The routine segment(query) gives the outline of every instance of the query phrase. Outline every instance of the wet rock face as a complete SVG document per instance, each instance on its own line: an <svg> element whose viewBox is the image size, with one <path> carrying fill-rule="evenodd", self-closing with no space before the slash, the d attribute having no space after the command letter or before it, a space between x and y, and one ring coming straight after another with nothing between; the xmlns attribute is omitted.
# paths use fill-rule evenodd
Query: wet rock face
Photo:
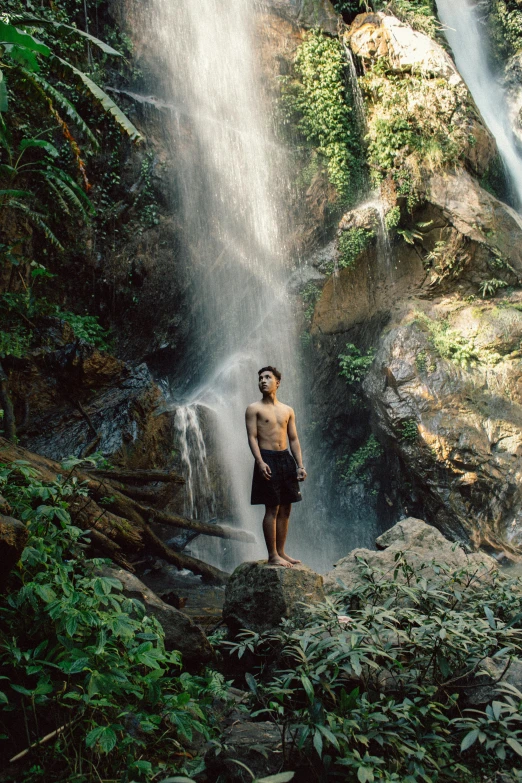
<svg viewBox="0 0 522 783"><path fill-rule="evenodd" d="M354 53L363 59L387 58L393 70L399 72L409 72L413 71L452 80L454 84L462 81L448 53L428 36L413 29L393 16L381 12L360 14L355 19L347 32L346 37Z"/></svg>
<svg viewBox="0 0 522 783"><path fill-rule="evenodd" d="M0 514L0 562L1 566L0 575L0 591L4 588L10 571L18 561L27 542L29 534L25 524L18 520L12 517Z"/></svg>
<svg viewBox="0 0 522 783"><path fill-rule="evenodd" d="M498 566L493 558L481 553L467 554L464 550L447 539L435 528L418 519L410 518L402 520L376 539L376 546L385 551L374 551L367 549L357 549L337 562L332 570L324 576L325 592L331 592L339 588L339 580L349 589L354 587L362 581L356 558L363 558L371 568L383 573L383 578L405 580L400 572L394 576L397 563L396 557L399 552L405 553L407 562L417 570L422 568L422 575L433 583L437 583L437 577L431 565L434 561L452 570L456 570L471 566L484 574Z"/></svg>
<svg viewBox="0 0 522 783"><path fill-rule="evenodd" d="M22 444L28 448L58 461L69 455L84 456L95 451L101 451L115 462L138 468L163 465L170 452L172 439L170 414L165 410L165 399L144 364L134 368L82 341L75 340L72 334L72 340L53 350L42 349L11 370L10 387Z"/></svg>
<svg viewBox="0 0 522 783"><path fill-rule="evenodd" d="M486 544L508 552L522 543L522 407L521 360L522 318L518 309L520 296L515 294L503 301L503 307L480 301L468 305L457 298L440 300L430 305L419 300L412 303L396 318L382 338L376 358L364 385L373 412L375 425L381 439L398 451L403 466L406 480L410 482L410 508L423 508L427 520L451 538L471 542L474 547Z"/></svg>
<svg viewBox="0 0 522 783"><path fill-rule="evenodd" d="M337 34L338 24L338 17L330 1L331 0L265 0L265 4L268 9L273 12L280 15L297 26L308 28L320 28L332 35Z"/></svg>
<svg viewBox="0 0 522 783"><path fill-rule="evenodd" d="M230 629L235 632L243 628L257 632L261 632L277 628L283 619L296 619L304 612L301 603L312 603L324 600L324 595L321 576L302 565L290 568L271 566L265 561L243 563L235 570L227 584L223 612L223 618Z"/></svg>
<svg viewBox="0 0 522 783"><path fill-rule="evenodd" d="M182 654L184 665L189 669L198 669L214 660L214 653L202 629L197 625L186 615L174 607L161 601L152 591L136 577L123 569L111 567L104 567L100 570L103 575L116 578L123 584L123 593L130 598L136 598L144 604L147 613L155 617L161 625L165 633L165 646L167 650L177 650Z"/></svg>

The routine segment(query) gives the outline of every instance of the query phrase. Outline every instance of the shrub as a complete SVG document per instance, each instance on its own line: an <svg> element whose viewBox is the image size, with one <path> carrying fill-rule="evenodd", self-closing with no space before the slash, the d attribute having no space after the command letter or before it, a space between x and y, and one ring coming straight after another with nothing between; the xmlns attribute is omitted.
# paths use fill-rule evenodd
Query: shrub
<svg viewBox="0 0 522 783"><path fill-rule="evenodd" d="M301 752L321 780L357 782L436 783L483 780L498 771L510 771L521 760L520 692L499 695L486 711L467 711L461 701L487 657L504 666L522 650L519 604L522 597L522 583L495 573L481 583L474 567L451 572L442 564L433 563L414 568L400 551L388 573L370 567L362 558L358 558L360 582L350 589L341 586L335 596L309 609L309 619L304 628L293 629L289 622L277 633L259 637L245 631L239 641L228 646L232 653L240 653L248 648L262 656L277 644L282 651L277 672L265 667L248 680L257 700L259 717L272 720L282 727L287 753ZM469 732L478 732L473 743Z"/></svg>

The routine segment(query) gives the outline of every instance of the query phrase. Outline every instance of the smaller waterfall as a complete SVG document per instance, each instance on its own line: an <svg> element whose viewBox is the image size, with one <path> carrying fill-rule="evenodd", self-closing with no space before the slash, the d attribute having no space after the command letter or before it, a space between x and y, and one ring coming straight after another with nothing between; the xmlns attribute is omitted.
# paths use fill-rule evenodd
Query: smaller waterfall
<svg viewBox="0 0 522 783"><path fill-rule="evenodd" d="M357 73L353 54L349 46L343 42L343 46L345 53L348 70L349 83L358 127L361 137L365 136L367 131L366 114L364 101L361 90L359 85Z"/></svg>
<svg viewBox="0 0 522 783"><path fill-rule="evenodd" d="M207 521L215 515L215 500L207 464L207 452L202 429L197 410L197 405L192 405L179 406L176 411L174 423L177 432L181 458L186 484L186 491L184 507L184 514L189 518Z"/></svg>
<svg viewBox="0 0 522 783"><path fill-rule="evenodd" d="M453 52L457 67L469 89L485 123L495 138L500 153L514 189L518 208L522 207L522 160L511 125L507 98L505 93L495 76L489 63L488 43L478 16L477 6L469 0L436 0L439 18L445 26L445 34Z"/></svg>

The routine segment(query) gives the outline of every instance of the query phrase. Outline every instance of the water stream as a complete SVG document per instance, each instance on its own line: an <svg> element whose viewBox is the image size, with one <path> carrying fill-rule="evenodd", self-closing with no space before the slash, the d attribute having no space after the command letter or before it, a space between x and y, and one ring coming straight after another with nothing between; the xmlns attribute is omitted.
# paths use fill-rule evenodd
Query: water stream
<svg viewBox="0 0 522 783"><path fill-rule="evenodd" d="M485 123L495 138L508 175L511 181L518 209L522 208L522 157L517 146L510 122L509 108L505 92L492 70L486 31L480 20L478 5L467 0L436 0L438 15L445 28L445 34L453 52L456 65L469 89Z"/></svg>

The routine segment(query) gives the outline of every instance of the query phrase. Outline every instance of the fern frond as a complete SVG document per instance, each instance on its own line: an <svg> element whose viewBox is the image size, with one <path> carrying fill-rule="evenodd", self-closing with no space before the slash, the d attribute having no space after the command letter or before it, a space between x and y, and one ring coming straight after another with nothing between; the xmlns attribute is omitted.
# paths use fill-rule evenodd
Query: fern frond
<svg viewBox="0 0 522 783"><path fill-rule="evenodd" d="M63 253L64 248L50 228L45 222L42 215L16 199L12 199L8 202L8 206L12 208L17 209L27 215L27 216L34 225L42 231L48 241L55 247Z"/></svg>
<svg viewBox="0 0 522 783"><path fill-rule="evenodd" d="M32 73L23 68L20 68L24 75L38 88L42 91L62 109L68 117L78 128L83 135L88 138L92 145L97 149L99 148L99 142L83 119L79 114L74 106L67 98L45 79L41 75Z"/></svg>
<svg viewBox="0 0 522 783"><path fill-rule="evenodd" d="M86 74L68 62L59 57L54 56L53 59L58 61L68 70L78 77L101 106L105 112L111 114L117 123L132 140L139 143L145 141L144 137L140 132L111 98Z"/></svg>

